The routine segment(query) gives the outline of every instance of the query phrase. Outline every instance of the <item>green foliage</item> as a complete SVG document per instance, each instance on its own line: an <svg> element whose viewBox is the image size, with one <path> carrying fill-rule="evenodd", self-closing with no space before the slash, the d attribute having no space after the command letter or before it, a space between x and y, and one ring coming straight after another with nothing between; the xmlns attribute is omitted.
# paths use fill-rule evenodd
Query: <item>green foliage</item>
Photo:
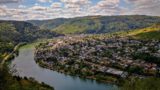
<svg viewBox="0 0 160 90"><path fill-rule="evenodd" d="M139 59L144 60L148 62L159 64L160 64L160 58L149 54L150 53L134 53L136 54L132 54L132 56L134 60Z"/></svg>
<svg viewBox="0 0 160 90"><path fill-rule="evenodd" d="M7 66L5 64L3 68L0 68L0 90L53 90L53 88L52 88L49 86L48 86L45 84L44 83L40 84L33 79L28 79L25 77L24 79L20 77L16 76L12 77L10 73L7 71L9 71Z"/></svg>
<svg viewBox="0 0 160 90"><path fill-rule="evenodd" d="M19 32L17 32L15 27L11 24L5 23L0 23L0 41L6 42L14 40L17 40L15 39L19 36ZM15 36L16 36L16 37L15 38Z"/></svg>
<svg viewBox="0 0 160 90"><path fill-rule="evenodd" d="M127 36L137 39L146 40L160 40L160 23L156 23L158 24L154 24L148 27L140 29L136 29L127 31L123 31L112 33L110 34L116 36L121 36L119 37L124 36L122 37Z"/></svg>
<svg viewBox="0 0 160 90"><path fill-rule="evenodd" d="M137 29L137 33L136 31L132 32L133 35L135 33L134 37L139 39L146 40L160 40L160 24L155 24L151 26L150 27L138 30Z"/></svg>
<svg viewBox="0 0 160 90"><path fill-rule="evenodd" d="M135 35L135 37L145 40L151 39L154 40L160 40L160 31L154 31L150 32L142 33Z"/></svg>
<svg viewBox="0 0 160 90"><path fill-rule="evenodd" d="M32 25L38 26L42 29L52 29L59 26L60 25L64 23L70 19L59 18L58 19L50 20L31 20L27 22L34 24Z"/></svg>
<svg viewBox="0 0 160 90"><path fill-rule="evenodd" d="M143 68L136 66L132 67L134 66L127 68L127 72L132 73L143 74L144 72L143 73Z"/></svg>
<svg viewBox="0 0 160 90"><path fill-rule="evenodd" d="M139 79L135 78L137 79L126 80L123 85L122 84L121 90L160 90L160 79L158 78L151 78Z"/></svg>
<svg viewBox="0 0 160 90"><path fill-rule="evenodd" d="M58 21L58 25L54 26L56 20L59 21L59 19L53 20L48 20L49 23L50 22L55 22L52 24L47 25L47 23L45 25L46 28L52 29L52 31L54 31L58 33L65 34L93 34L108 33L122 31L127 31L135 29L139 29L143 28L148 27L156 23L158 23L160 22L160 18L159 17L147 16L142 16L135 15L131 16L93 16L83 17L77 18L67 19L60 23ZM41 27L45 24L43 23L46 22L48 21L46 21L41 21L42 24L36 24ZM53 25L53 28L49 27L52 25ZM35 21L34 23L36 23Z"/></svg>
<svg viewBox="0 0 160 90"><path fill-rule="evenodd" d="M98 20L94 20L93 18L93 20L87 19L81 19L79 20L75 20L74 22L74 20L70 22L64 23L64 24L59 26L58 28L54 29L53 30L53 31L64 34L76 34L83 33L92 32L92 30L99 30L101 25L101 24ZM89 31L86 31L87 30Z"/></svg>
<svg viewBox="0 0 160 90"><path fill-rule="evenodd" d="M57 36L59 35L55 33L50 31L51 30L47 30L43 29L45 30L39 29L39 28L34 26L31 24L26 22L12 21L0 21L0 59L2 59L5 55L3 54L11 52L13 49L15 45L16 44L22 42L29 42L33 41L37 39L44 38L51 38L55 36Z"/></svg>
<svg viewBox="0 0 160 90"><path fill-rule="evenodd" d="M14 46L12 43L8 43L0 42L0 53L11 52L13 50Z"/></svg>
<svg viewBox="0 0 160 90"><path fill-rule="evenodd" d="M31 42L38 39L45 38L49 38L59 35L55 33L48 30L43 30L36 27L29 23L16 21L0 21L0 63L1 63L3 59L13 51L13 49L17 43L24 42ZM10 74L8 68L5 64L3 67L0 67L0 90L53 90L52 88L44 84L37 84L39 83L33 80L28 80L18 77L12 77L11 72ZM14 57L13 56L12 54L10 58Z"/></svg>
<svg viewBox="0 0 160 90"><path fill-rule="evenodd" d="M32 25L32 24L25 22L21 21L23 22L13 21L0 21L0 41L11 42L28 42L33 41L37 39L44 38L51 38L55 36L57 36L59 35L54 32L49 31L51 30L45 29L38 29L40 28Z"/></svg>

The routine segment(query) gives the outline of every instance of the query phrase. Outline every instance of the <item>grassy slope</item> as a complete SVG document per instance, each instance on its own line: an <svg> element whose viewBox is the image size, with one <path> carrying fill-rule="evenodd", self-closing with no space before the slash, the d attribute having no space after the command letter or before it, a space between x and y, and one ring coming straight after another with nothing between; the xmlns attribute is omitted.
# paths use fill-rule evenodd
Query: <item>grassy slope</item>
<svg viewBox="0 0 160 90"><path fill-rule="evenodd" d="M65 34L74 34L83 33L87 31L85 30L98 30L100 25L102 24L98 21L100 20L94 19L79 19L81 20L77 20L70 22L68 22L62 25L61 25L57 28L56 28L52 30L58 33ZM90 23L94 23L91 25L87 25Z"/></svg>
<svg viewBox="0 0 160 90"><path fill-rule="evenodd" d="M125 31L113 33L113 34L124 37L129 36L137 39L148 40L152 40L152 39L156 40L160 40L160 24L155 24L151 26L146 28L141 29L137 29L128 31Z"/></svg>
<svg viewBox="0 0 160 90"><path fill-rule="evenodd" d="M160 40L160 24L156 24L150 27L138 30L136 30L132 32L131 31L129 35L131 35L135 37L136 38L145 40L148 39Z"/></svg>
<svg viewBox="0 0 160 90"><path fill-rule="evenodd" d="M134 15L132 16L92 16L76 18L73 18L58 26L53 28L52 31L54 31L58 33L65 34L80 34L78 33L87 34L95 34L112 33L122 31L127 31L135 29L139 29L151 26L153 24L160 22L160 18L159 17L143 16Z"/></svg>
<svg viewBox="0 0 160 90"><path fill-rule="evenodd" d="M148 28L144 30L140 30L145 32L139 33L138 32L135 36L134 34L134 37L142 39L146 40L144 39L149 39L160 40L160 24L159 27L155 28L151 28L153 27L149 28Z"/></svg>

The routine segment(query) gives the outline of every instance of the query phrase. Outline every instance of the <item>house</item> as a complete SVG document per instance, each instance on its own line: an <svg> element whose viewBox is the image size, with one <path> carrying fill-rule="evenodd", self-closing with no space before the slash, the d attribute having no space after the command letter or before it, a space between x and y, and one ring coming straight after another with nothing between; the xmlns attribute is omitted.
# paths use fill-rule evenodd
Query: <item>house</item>
<svg viewBox="0 0 160 90"><path fill-rule="evenodd" d="M105 72L106 73L111 74L125 78L126 76L127 78L128 73L123 71L112 68L108 68Z"/></svg>

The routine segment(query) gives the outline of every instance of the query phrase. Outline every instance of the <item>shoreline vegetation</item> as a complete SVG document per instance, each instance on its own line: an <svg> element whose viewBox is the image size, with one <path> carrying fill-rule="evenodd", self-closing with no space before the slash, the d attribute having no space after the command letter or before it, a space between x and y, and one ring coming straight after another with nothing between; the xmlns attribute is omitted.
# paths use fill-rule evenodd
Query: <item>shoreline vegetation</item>
<svg viewBox="0 0 160 90"><path fill-rule="evenodd" d="M69 70L65 69L60 69L62 70L58 69L60 70L56 69L50 68L46 65L42 63L38 62L35 63L40 64L38 65L44 68L59 72L60 73L62 73L68 75L75 76L85 79L96 80L97 82L108 83L113 84L117 84L118 85L117 81L118 79L116 77L110 76L98 75L100 76L96 75L98 76L85 76L79 73L72 73L71 70L67 69ZM55 66L54 68L56 68Z"/></svg>
<svg viewBox="0 0 160 90"><path fill-rule="evenodd" d="M20 43L16 45L15 46L12 52L11 52L4 57L1 63L1 67L2 65L2 68L4 63L13 59L18 55L18 51L20 47L27 44L28 43L23 42L25 43Z"/></svg>
<svg viewBox="0 0 160 90"><path fill-rule="evenodd" d="M0 69L2 73L0 74L0 78L1 78L0 82L4 82L0 84L0 90L14 90L12 89L17 90L53 90L55 89L51 87L42 82L43 83L38 82L35 80L33 79L35 78L30 78L24 77L24 78L17 76L12 76L11 72L12 73L14 73L17 71L10 71L7 65L6 64L3 66L4 67Z"/></svg>
<svg viewBox="0 0 160 90"><path fill-rule="evenodd" d="M51 87L43 82L39 83L41 82L37 82L34 78L21 77L17 76L12 76L12 73L17 73L17 71L16 70L9 70L7 62L11 62L9 61L12 60L18 55L19 51L20 48L28 44L24 42L25 43L20 43L16 45L15 46L12 52L11 52L5 56L1 62L0 72L1 70L0 78L1 78L0 82L3 82L3 84L0 84L0 90L13 90L14 87L14 90L55 90L53 89L55 88ZM14 67L12 68L14 69Z"/></svg>

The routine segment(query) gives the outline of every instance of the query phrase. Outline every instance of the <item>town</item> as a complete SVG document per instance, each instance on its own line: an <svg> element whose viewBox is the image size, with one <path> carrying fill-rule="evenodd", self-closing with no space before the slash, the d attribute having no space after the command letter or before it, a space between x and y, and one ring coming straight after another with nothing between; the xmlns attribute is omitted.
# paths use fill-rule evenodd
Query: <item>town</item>
<svg viewBox="0 0 160 90"><path fill-rule="evenodd" d="M86 77L91 78L97 78L94 76L99 75L103 75L104 77L109 76L118 78L139 77L141 78L153 76L159 77L160 71L160 41L156 40L140 40L128 37L111 37L113 38L104 37L103 35L98 37L81 35L77 36L76 35L74 36L70 36L63 38L63 37L49 41L45 43L40 43L36 48L35 54L35 58L36 62L40 64L40 66L55 70L62 72L67 72L68 74L72 74ZM114 82L114 79L110 80Z"/></svg>

